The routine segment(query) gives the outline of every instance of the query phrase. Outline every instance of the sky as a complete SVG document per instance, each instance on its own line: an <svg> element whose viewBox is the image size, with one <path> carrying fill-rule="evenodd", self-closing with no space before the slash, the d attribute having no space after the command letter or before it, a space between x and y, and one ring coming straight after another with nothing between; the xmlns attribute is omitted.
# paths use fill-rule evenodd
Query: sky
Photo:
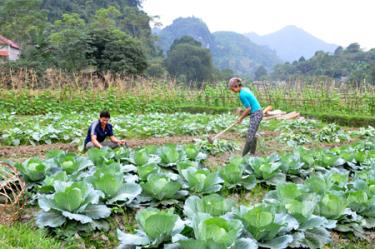
<svg viewBox="0 0 375 249"><path fill-rule="evenodd" d="M326 42L331 43L345 47L354 42L358 42L365 50L375 48L375 0L143 0L143 10L151 16L159 16L159 21L165 26L170 25L177 17L189 17L193 16L202 19L208 26L211 32L220 31L232 31L240 33L254 32L260 35L262 35L274 32L288 25L294 25L301 28L320 39Z"/></svg>

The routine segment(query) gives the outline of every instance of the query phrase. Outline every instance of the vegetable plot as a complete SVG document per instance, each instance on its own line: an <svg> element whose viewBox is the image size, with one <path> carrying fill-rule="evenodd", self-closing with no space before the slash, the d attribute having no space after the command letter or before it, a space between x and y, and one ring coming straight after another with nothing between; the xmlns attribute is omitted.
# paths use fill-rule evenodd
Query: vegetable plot
<svg viewBox="0 0 375 249"><path fill-rule="evenodd" d="M6 118L0 119L0 127L4 127L0 130L0 144L16 146L23 144L29 145L46 144L50 144L59 142L79 144L86 133L90 123L97 119L97 115L77 113L69 114L57 114L52 114L40 115L29 117L21 117L13 115L4 114ZM128 115L117 115L111 118L111 122L114 126L114 131L117 136L130 138L137 137L163 137L177 135L199 135L216 133L227 127L236 120L236 116L229 114L214 115L202 114L177 113L173 114L152 113L141 115L130 114ZM263 129L270 130L275 130L280 133L278 140L283 143L287 143L291 145L299 145L317 142L335 143L349 140L351 136L364 138L374 136L374 127L362 128L360 130L348 133L338 126L334 124L325 125L315 120L286 120L277 122L267 121L263 121L262 124ZM231 129L243 135L247 134L248 124L245 122L242 124ZM206 148L206 151L216 155L216 152L203 139L201 146ZM227 148L228 152L236 146L229 143L221 142L218 146L222 148Z"/></svg>
<svg viewBox="0 0 375 249"><path fill-rule="evenodd" d="M0 142L3 144L17 146L21 144L29 144L33 145L42 144L50 144L58 142L69 143L81 143L80 138L84 137L91 122L97 119L97 115L77 113L69 114L57 114L40 115L29 117L20 117L13 115L7 115L8 119L0 119L0 127L7 127L0 131ZM120 137L162 137L174 135L199 135L211 133L215 133L223 129L235 120L235 116L229 114L217 115L199 114L177 113L173 114L151 113L150 114L138 115L133 114L125 115L117 115L111 118L111 122L114 126L114 133ZM11 127L8 125L11 121ZM244 128L245 124L240 127Z"/></svg>
<svg viewBox="0 0 375 249"><path fill-rule="evenodd" d="M204 167L205 149L196 145L179 145L149 146L135 150L123 148L115 149L90 149L85 157L59 151L49 153L45 160L34 158L17 165L25 179L29 182L30 190L41 209L36 219L39 227L62 228L74 225L79 231L90 231L98 229L109 229L106 220L110 215L113 207L123 206L136 210L137 229L134 234L118 230L119 248L259 248L281 249L291 247L321 248L330 242L330 231L352 234L364 240L368 231L375 228L375 141L367 140L354 145L327 149L307 150L303 148L297 148L291 153L261 157L234 157L224 166L215 170L210 170ZM256 184L267 185L273 190L267 193L261 202L252 206L241 206L233 200L222 196L226 192L252 189Z"/></svg>

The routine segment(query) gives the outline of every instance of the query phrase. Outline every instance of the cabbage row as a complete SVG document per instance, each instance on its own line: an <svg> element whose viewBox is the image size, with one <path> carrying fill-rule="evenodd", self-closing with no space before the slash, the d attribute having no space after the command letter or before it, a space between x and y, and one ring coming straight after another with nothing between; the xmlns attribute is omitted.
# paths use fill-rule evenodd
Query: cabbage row
<svg viewBox="0 0 375 249"><path fill-rule="evenodd" d="M366 128L363 127L358 130L354 131L348 132L339 126L333 123L325 125L315 120L303 119L301 120L287 120L283 121L277 126L275 130L280 132L278 139L281 142L286 143L291 146L309 144L313 142L328 143L339 143L343 142L348 141L353 137L367 138L375 136L375 127L369 126Z"/></svg>
<svg viewBox="0 0 375 249"><path fill-rule="evenodd" d="M30 191L35 193L34 197L41 209L36 219L38 226L50 228L72 226L79 230L109 229L105 218L111 215L112 207L124 206L138 210L136 217L138 228L135 233L130 234L117 230L121 248L151 247L178 248L277 248L296 247L321 248L330 241L330 230L350 232L363 239L367 230L375 227L375 142L366 141L353 146L345 146L328 150L306 150L302 148L297 149L292 153L262 157L232 158L228 164L215 170L210 170L204 167L205 154L196 145L149 147L133 150L122 148L113 151L109 149L92 149L88 151L87 157L59 151L49 153L46 160L32 158L17 166L29 184ZM257 184L269 185L274 189L267 194L261 203L253 206L239 206L233 200L224 198L220 194L222 190L236 191L240 189L250 190ZM182 210L179 214L173 210Z"/></svg>
<svg viewBox="0 0 375 249"><path fill-rule="evenodd" d="M22 117L6 114L0 115L0 144L16 146L22 144L50 144L58 142L79 144L82 143L87 131L88 125L97 118L97 114L90 114L75 113L71 114L54 114L40 115L29 117ZM219 132L231 124L237 118L233 115L229 114L217 115L179 113L171 114L149 113L150 114L138 115L133 114L125 115L113 115L110 123L114 124L115 134L121 137L148 137L152 136L159 137L177 135L199 135ZM324 125L316 120L287 120L283 121L263 121L261 126L267 129L275 129L280 132L279 141L285 143L292 145L298 145L310 143L316 141L330 143L336 143L349 140L351 135L354 136L367 137L375 135L375 130L373 127L363 128L350 134L346 132L341 128L334 124ZM242 124L234 129L241 134L246 134L248 125L246 121Z"/></svg>
<svg viewBox="0 0 375 249"><path fill-rule="evenodd" d="M76 113L72 114L54 114L40 115L29 117L21 117L3 114L0 118L0 127L8 127L10 122L12 126L8 128L3 128L0 132L0 142L3 144L16 146L22 144L29 144L33 145L40 144L49 144L58 142L71 143L81 143L86 134L88 126L99 116L92 114L87 114ZM235 120L235 116L229 114L219 115L197 114L180 113L172 114L150 113L151 114L137 115L133 114L125 115L113 115L111 122L114 126L115 134L121 137L148 137L153 136L160 137L174 135L194 135L211 133L215 133L226 128L229 124ZM241 128L245 128L245 123Z"/></svg>

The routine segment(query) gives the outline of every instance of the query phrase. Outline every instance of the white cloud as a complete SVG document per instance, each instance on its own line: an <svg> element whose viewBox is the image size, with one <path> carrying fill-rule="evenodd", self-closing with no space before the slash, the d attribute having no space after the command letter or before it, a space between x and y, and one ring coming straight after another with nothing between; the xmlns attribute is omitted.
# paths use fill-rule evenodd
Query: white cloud
<svg viewBox="0 0 375 249"><path fill-rule="evenodd" d="M375 16L373 12L375 8L375 1L371 0L144 0L143 6L145 11L151 15L158 15L164 26L171 24L173 20L179 17L183 17L194 16L202 19L208 26L211 31L235 31L240 33L253 32L260 34L264 34L273 32L287 25L295 25L301 28L327 42L334 43L339 45L346 46L353 42L357 42L367 49L371 48L375 48L375 35L373 29L375 22Z"/></svg>

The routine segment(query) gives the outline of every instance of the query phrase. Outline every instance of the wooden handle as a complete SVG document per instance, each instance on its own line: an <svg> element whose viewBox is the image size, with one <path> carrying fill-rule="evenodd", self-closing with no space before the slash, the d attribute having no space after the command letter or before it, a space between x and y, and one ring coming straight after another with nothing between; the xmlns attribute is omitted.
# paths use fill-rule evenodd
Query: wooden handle
<svg viewBox="0 0 375 249"><path fill-rule="evenodd" d="M263 114L266 114L270 111L272 111L272 106L268 106L263 110Z"/></svg>
<svg viewBox="0 0 375 249"><path fill-rule="evenodd" d="M212 138L212 140L214 140L221 136L222 135L227 131L233 127L235 124L236 126L236 122L233 123L224 130L219 133Z"/></svg>

